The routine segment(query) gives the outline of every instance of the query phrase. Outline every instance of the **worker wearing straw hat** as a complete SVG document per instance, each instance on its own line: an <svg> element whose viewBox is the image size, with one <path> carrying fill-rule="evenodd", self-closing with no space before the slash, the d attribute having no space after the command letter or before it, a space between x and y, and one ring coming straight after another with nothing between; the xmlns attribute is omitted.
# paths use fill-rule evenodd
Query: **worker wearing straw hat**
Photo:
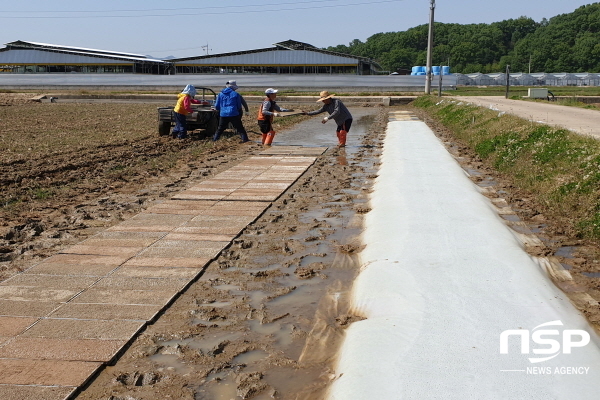
<svg viewBox="0 0 600 400"><path fill-rule="evenodd" d="M327 91L321 91L319 100L316 102L323 102L323 106L319 109L311 112L304 112L305 115L315 115L326 112L330 115L323 118L322 123L325 124L329 119L333 119L337 125L336 133L338 138L338 146L343 148L346 144L346 139L348 131L349 131L353 121L352 116L346 106L338 99L333 97L335 95L331 94Z"/></svg>

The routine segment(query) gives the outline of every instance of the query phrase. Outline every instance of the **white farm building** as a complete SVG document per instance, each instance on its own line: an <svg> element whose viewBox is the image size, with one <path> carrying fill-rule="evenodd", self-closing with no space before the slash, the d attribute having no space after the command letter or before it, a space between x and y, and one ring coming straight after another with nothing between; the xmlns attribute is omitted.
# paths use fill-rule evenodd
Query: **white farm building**
<svg viewBox="0 0 600 400"><path fill-rule="evenodd" d="M381 69L377 63L368 58L333 52L319 49L309 44L291 40L275 43L274 47L229 53L208 55L168 60L174 64L177 73L265 73L288 74L312 74L335 73L365 75L374 75Z"/></svg>
<svg viewBox="0 0 600 400"><path fill-rule="evenodd" d="M381 69L377 63L367 58L326 51L308 44L291 40L274 44L274 47L236 52L165 60L153 59L143 55L102 50L23 41L8 42L5 48L0 49L0 72L25 73L63 73L68 72L91 73L132 73L168 75L173 74L223 73L298 74L343 74L372 75Z"/></svg>
<svg viewBox="0 0 600 400"><path fill-rule="evenodd" d="M58 45L34 42L17 41L6 44L5 48L0 49L0 72L31 73L79 72L84 73L135 73L158 74L168 73L170 64L160 60L149 58L143 55Z"/></svg>

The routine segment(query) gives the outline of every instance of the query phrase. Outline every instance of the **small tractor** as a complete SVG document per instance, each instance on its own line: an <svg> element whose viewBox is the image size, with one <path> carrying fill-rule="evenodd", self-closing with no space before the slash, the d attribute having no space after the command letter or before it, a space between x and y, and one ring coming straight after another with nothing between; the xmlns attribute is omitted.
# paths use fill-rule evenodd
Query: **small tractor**
<svg viewBox="0 0 600 400"><path fill-rule="evenodd" d="M193 113L187 115L187 128L190 133L198 129L204 129L203 136L212 136L217 130L219 122L219 114L213 109L216 99L216 93L210 88L196 86L197 95L194 98L200 101L200 104L192 104ZM160 136L165 136L170 134L172 126L176 123L173 114L174 107L158 107L158 132Z"/></svg>

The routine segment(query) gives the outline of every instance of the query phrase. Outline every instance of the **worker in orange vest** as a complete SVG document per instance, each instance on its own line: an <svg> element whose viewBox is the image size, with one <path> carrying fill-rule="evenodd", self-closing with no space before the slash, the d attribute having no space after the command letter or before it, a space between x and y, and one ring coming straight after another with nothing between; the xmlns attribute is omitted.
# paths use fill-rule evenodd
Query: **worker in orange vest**
<svg viewBox="0 0 600 400"><path fill-rule="evenodd" d="M273 129L272 122L273 124L273 118L280 115L279 112L287 112L294 111L291 109L280 108L275 101L278 90L269 87L265 92L266 97L263 102L262 105L259 109L258 116L258 123L262 136L262 144L267 145L271 145L276 133Z"/></svg>

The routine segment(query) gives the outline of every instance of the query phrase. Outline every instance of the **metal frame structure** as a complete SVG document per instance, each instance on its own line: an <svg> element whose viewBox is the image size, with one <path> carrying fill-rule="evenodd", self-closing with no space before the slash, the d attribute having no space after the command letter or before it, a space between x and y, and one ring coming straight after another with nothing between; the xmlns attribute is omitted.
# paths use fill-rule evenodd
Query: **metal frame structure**
<svg viewBox="0 0 600 400"><path fill-rule="evenodd" d="M143 55L102 50L23 41L6 43L6 48L0 50L0 72L31 73L66 72L97 73L138 73L149 74L247 73L270 74L341 74L374 75L382 68L376 62L368 58L329 51L317 48L310 44L291 40L275 43L274 47L220 54L214 54L165 60L152 59Z"/></svg>
<svg viewBox="0 0 600 400"><path fill-rule="evenodd" d="M595 87L600 86L600 74L592 73L520 73L510 73L510 86L590 86ZM456 76L458 85L471 86L503 86L506 82L506 73L495 73L487 74L475 73L473 74L453 74Z"/></svg>
<svg viewBox="0 0 600 400"><path fill-rule="evenodd" d="M382 67L371 59L363 57L334 52L321 49L309 44L292 40L282 42L274 43L274 47L243 51L174 59L168 60L174 64L177 73L228 73L289 74L346 74L369 75L376 74Z"/></svg>
<svg viewBox="0 0 600 400"><path fill-rule="evenodd" d="M0 49L0 72L33 73L58 72L109 73L129 73L162 74L169 73L172 69L172 64L162 60L152 59L142 55L101 50L23 41L18 40L6 44L6 48ZM57 53L63 57L56 57Z"/></svg>

